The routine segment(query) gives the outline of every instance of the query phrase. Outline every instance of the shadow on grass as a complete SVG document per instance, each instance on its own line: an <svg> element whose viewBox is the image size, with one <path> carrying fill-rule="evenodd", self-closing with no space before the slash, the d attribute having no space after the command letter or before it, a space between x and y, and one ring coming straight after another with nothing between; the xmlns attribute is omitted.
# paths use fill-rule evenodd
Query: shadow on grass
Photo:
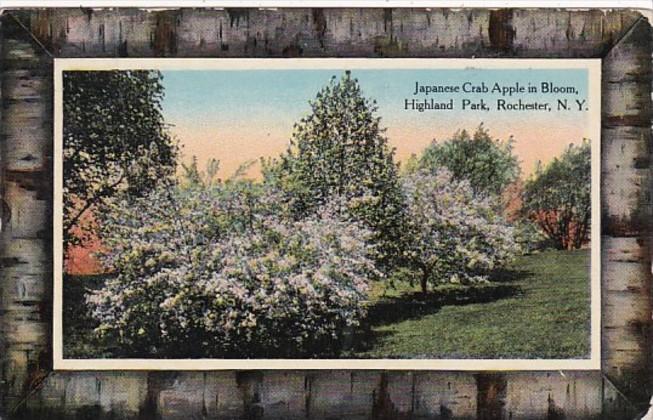
<svg viewBox="0 0 653 420"><path fill-rule="evenodd" d="M524 280L535 275L536 274L529 270L517 269L500 269L493 272L490 277L490 281L493 283L512 283Z"/></svg>
<svg viewBox="0 0 653 420"><path fill-rule="evenodd" d="M429 293L425 296L419 292L405 294L399 297L383 298L368 309L367 323L371 326L380 326L399 322L410 319L415 319L438 312L441 307L451 305L462 305L491 302L520 294L522 289L518 286L503 284L489 284L487 285L464 286L439 289Z"/></svg>
<svg viewBox="0 0 653 420"><path fill-rule="evenodd" d="M415 319L419 319L425 316L437 313L443 306L489 303L502 299L522 295L522 290L519 285L511 284L525 279L531 275L530 271L520 270L504 270L493 274L491 283L485 284L462 286L445 286L437 288L425 296L419 292L415 292L404 294L398 297L384 297L369 307L367 317L357 337L353 338L354 351L359 352L372 349L379 340L394 333L387 331L374 331L373 328Z"/></svg>

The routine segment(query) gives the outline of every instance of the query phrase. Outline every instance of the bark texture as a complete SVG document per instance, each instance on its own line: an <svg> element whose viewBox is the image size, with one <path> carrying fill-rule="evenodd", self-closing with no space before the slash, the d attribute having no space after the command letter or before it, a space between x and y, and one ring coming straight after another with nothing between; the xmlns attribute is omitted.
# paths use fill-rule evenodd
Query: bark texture
<svg viewBox="0 0 653 420"><path fill-rule="evenodd" d="M439 419L626 418L644 407L651 389L651 273L651 27L639 13L624 11L392 9L168 10L46 10L5 12L1 19L0 130L1 195L0 310L0 410L6 418L117 419L294 418L403 419L435 418ZM117 372L51 372L52 220L52 57L603 57L602 173L602 342L603 372L521 372L499 373L340 371Z"/></svg>

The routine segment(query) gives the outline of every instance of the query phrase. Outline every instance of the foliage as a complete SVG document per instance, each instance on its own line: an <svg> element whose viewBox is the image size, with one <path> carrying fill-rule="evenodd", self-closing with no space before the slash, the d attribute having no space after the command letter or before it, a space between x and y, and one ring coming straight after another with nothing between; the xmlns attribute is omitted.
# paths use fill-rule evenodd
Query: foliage
<svg viewBox="0 0 653 420"><path fill-rule="evenodd" d="M160 73L155 71L68 71L63 73L63 152L64 242L67 246L80 238L79 225L88 210L121 193L140 195L150 190L159 180L170 177L174 172L178 148L168 133L162 116L161 103L164 94Z"/></svg>
<svg viewBox="0 0 653 420"><path fill-rule="evenodd" d="M520 249L523 254L527 254L547 248L550 244L548 239L534 222L523 216L522 212L524 189L524 181L520 178L509 185L502 193L499 198L501 202L500 207L507 222L513 226L515 240L518 244Z"/></svg>
<svg viewBox="0 0 653 420"><path fill-rule="evenodd" d="M467 180L476 194L490 194L499 195L512 183L518 179L520 172L519 162L512 149L512 138L506 141L492 138L487 130L481 124L471 137L466 130L457 131L452 138L443 142L434 142L424 150L421 156L413 158L407 165L407 171L426 170L434 173L443 167L449 169L454 180Z"/></svg>
<svg viewBox="0 0 653 420"><path fill-rule="evenodd" d="M248 181L235 181L210 187L160 188L145 197L117 202L103 215L103 240L108 250L103 261L115 269L116 277L107 281L105 287L88 298L93 317L99 322L97 334L117 343L131 357L300 357L337 352L342 335L356 326L364 315L368 278L376 273L366 242L369 232L338 216L334 204L326 203L317 213L298 221L288 221L277 216L277 194Z"/></svg>
<svg viewBox="0 0 653 420"><path fill-rule="evenodd" d="M197 156L193 155L192 158L191 163L187 165L181 162L181 166L183 171L181 179L184 184L188 186L201 187L210 187L216 183L220 183L221 181L217 176L220 167L220 163L216 158L211 158L206 162L206 171L201 171L198 166Z"/></svg>
<svg viewBox="0 0 653 420"><path fill-rule="evenodd" d="M280 159L264 162L264 174L267 182L284 191L284 199L295 218L301 218L313 212L334 197L341 197L346 205L347 214L373 232L372 242L378 245L376 259L380 266L386 268L396 263L401 253L401 246L403 215L403 201L398 180L398 166L393 162L394 150L390 149L380 126L380 117L376 116L376 103L365 98L357 81L347 71L340 80L333 78L317 95L314 101L310 102L311 113L296 124L289 149Z"/></svg>
<svg viewBox="0 0 653 420"><path fill-rule="evenodd" d="M589 140L584 140L581 144L569 146L560 157L556 158L545 167L537 167L535 174L525 183L522 212L525 216L537 224L558 249L578 249L588 240L591 221L591 150Z"/></svg>
<svg viewBox="0 0 653 420"><path fill-rule="evenodd" d="M525 218L521 218L510 222L514 229L514 234L515 240L519 247L521 253L525 255L552 247L552 243L536 224Z"/></svg>
<svg viewBox="0 0 653 420"><path fill-rule="evenodd" d="M495 198L490 196L479 196L474 193L468 181L456 181L452 174L444 168L433 174L422 169L403 178L403 188L407 201L409 229L407 231L409 259L413 268L421 272L421 292L427 293L427 283L474 283L486 280L489 273L509 262L518 251L513 235L513 230L496 212Z"/></svg>
<svg viewBox="0 0 653 420"><path fill-rule="evenodd" d="M85 301L88 291L101 288L107 278L105 274L83 275L76 275L64 274L62 283L63 291L63 307L62 311L63 323L63 350L65 358L114 358L114 349L106 343L98 339L92 331L97 323L91 318Z"/></svg>

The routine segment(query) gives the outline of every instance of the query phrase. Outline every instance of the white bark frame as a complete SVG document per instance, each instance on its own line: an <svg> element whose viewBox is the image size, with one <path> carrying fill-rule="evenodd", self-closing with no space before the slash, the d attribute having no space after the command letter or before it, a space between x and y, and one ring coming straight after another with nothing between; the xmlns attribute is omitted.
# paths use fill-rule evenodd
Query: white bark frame
<svg viewBox="0 0 653 420"><path fill-rule="evenodd" d="M639 13L623 11L387 9L175 10L162 11L124 10L88 11L73 9L5 13L2 19L2 152L2 254L0 272L1 359L0 376L1 410L34 418L38 412L59 413L69 418L94 406L123 418L139 412L159 415L254 416L261 412L268 417L348 416L387 417L448 415L465 418L538 418L563 414L569 417L612 416L623 419L633 408L628 401L642 402L651 385L651 102L651 26ZM318 56L381 57L513 57L602 58L602 323L602 372L516 372L506 373L298 371L216 372L51 372L50 342L52 279L51 237L52 183L52 57L111 57L127 56L244 57Z"/></svg>

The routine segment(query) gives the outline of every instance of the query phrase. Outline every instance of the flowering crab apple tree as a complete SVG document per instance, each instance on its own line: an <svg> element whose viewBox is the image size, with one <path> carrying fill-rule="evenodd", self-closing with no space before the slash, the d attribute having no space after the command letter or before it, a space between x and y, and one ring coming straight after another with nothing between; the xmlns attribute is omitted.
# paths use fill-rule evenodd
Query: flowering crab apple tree
<svg viewBox="0 0 653 420"><path fill-rule="evenodd" d="M421 273L420 284L422 292L426 295L428 283L461 283L466 284L486 281L490 272L503 266L510 261L519 250L513 236L513 228L508 225L497 212L497 208L491 196L480 196L474 193L468 181L456 181L448 170L440 169L434 173L420 170L403 177L403 188L407 202L409 230L407 251L411 265Z"/></svg>
<svg viewBox="0 0 653 420"><path fill-rule="evenodd" d="M120 201L103 213L103 240L108 251L103 260L116 274L103 288L88 297L93 316L99 323L95 333L114 342L130 356L187 357L293 357L335 353L345 332L357 326L365 313L369 277L379 275L368 255L370 250L366 240L371 233L355 224L337 217L332 205L325 206L313 215L298 221L278 217L275 194L254 183L242 181L205 188L159 188L146 197Z"/></svg>

